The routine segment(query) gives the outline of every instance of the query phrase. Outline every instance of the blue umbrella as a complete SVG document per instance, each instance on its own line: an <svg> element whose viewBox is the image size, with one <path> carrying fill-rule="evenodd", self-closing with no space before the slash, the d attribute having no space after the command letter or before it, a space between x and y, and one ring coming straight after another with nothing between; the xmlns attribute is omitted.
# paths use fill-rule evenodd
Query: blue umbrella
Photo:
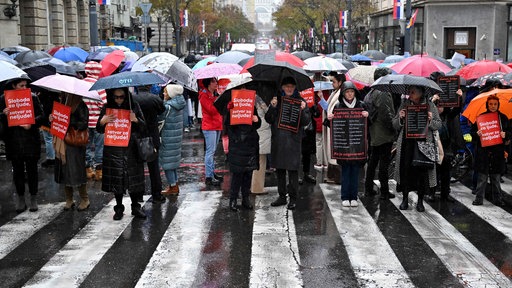
<svg viewBox="0 0 512 288"><path fill-rule="evenodd" d="M355 54L357 55L352 55L350 60L353 61L372 61L372 59L366 56L359 54Z"/></svg>
<svg viewBox="0 0 512 288"><path fill-rule="evenodd" d="M218 56L215 60L216 62L221 63L226 63L237 64L242 60L250 58L251 56L245 53L239 51L233 50L235 51L229 51L222 54Z"/></svg>
<svg viewBox="0 0 512 288"><path fill-rule="evenodd" d="M192 70L197 70L195 69L201 68L207 66L209 62L214 62L217 57L208 57L198 62L193 66Z"/></svg>
<svg viewBox="0 0 512 288"><path fill-rule="evenodd" d="M327 81L315 81L314 84L314 91L332 90L334 89L332 83L333 82Z"/></svg>
<svg viewBox="0 0 512 288"><path fill-rule="evenodd" d="M151 73L141 72L123 72L98 79L98 81L92 86L90 90L97 90L118 88L143 86L155 84L163 84L166 82L155 74Z"/></svg>
<svg viewBox="0 0 512 288"><path fill-rule="evenodd" d="M136 60L130 60L126 62L125 63L123 67L120 72L122 72L131 71L133 66L136 62Z"/></svg>
<svg viewBox="0 0 512 288"><path fill-rule="evenodd" d="M54 55L54 57L64 61L65 62L74 61L78 61L85 62L85 61L89 54L84 50L78 47L66 47L57 51Z"/></svg>
<svg viewBox="0 0 512 288"><path fill-rule="evenodd" d="M111 52L99 50L93 52L90 52L89 56L87 56L86 61L86 62L91 61L95 61L99 62L105 58Z"/></svg>

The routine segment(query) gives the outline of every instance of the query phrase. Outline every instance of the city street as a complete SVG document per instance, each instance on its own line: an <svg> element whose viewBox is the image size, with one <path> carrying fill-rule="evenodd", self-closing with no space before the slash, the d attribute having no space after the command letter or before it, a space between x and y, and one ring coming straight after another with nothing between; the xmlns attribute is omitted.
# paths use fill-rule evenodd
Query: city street
<svg viewBox="0 0 512 288"><path fill-rule="evenodd" d="M228 206L229 175L221 144L216 155L217 171L225 176L221 188L206 187L204 183L203 139L198 129L184 135L181 167L178 172L180 195L171 197L163 204L151 204L148 175L143 206L148 216L144 221L131 216L129 197L123 198L126 208L122 221L112 221L114 201L112 194L101 191L101 183L91 180L87 183L92 205L85 211L64 211L64 189L53 181L53 168L39 168L39 211L16 214L15 209L16 198L9 161L0 160L0 206L0 287L250 287L512 287L512 175L506 174L502 185L507 205L502 209L485 200L483 206L472 206L473 197L467 183L453 183L451 193L456 202L426 202L426 212L420 213L415 210L416 193L410 193L409 209L404 211L397 209L402 199L400 194L393 200L380 200L378 195L372 198L364 197L362 179L359 188L361 196L358 207L341 207L340 185L323 183L323 173L316 171L317 185L306 182L301 186L296 210L287 210L285 206L271 208L270 204L277 196L277 182L273 174L267 174L266 195L250 196L256 209L231 212ZM75 201L79 200L75 191Z"/></svg>

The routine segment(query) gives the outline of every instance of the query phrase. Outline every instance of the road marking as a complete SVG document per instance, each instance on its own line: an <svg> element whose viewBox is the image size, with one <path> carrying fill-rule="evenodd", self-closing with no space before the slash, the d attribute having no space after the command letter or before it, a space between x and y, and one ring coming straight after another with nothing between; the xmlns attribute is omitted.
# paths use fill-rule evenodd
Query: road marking
<svg viewBox="0 0 512 288"><path fill-rule="evenodd" d="M117 203L114 198L78 233L56 254L49 260L33 278L28 281L24 287L78 287L83 281L94 267L132 221L131 212L131 204L125 205L124 217L119 221L114 221L112 217L114 213L113 208ZM144 195L145 202L149 199L150 195ZM130 199L125 196L125 200Z"/></svg>
<svg viewBox="0 0 512 288"><path fill-rule="evenodd" d="M425 205L425 212L417 212L415 208L417 200L417 193L409 193L409 210L400 210L414 228L451 273L457 277L461 283L467 287L510 287L511 283L509 279L498 270L490 261L444 218L432 208L428 205ZM402 200L402 194L398 194L396 198L389 200L398 208ZM395 188L395 183L390 181L390 187Z"/></svg>
<svg viewBox="0 0 512 288"><path fill-rule="evenodd" d="M344 244L356 277L361 287L415 287L387 241L371 216L362 204L357 207L342 207L340 196L340 185L328 184L319 184L325 197L331 213Z"/></svg>
<svg viewBox="0 0 512 288"><path fill-rule="evenodd" d="M0 227L0 236L2 240L0 242L0 259L2 259L18 246L29 238L42 228L52 221L63 211L64 203L57 203L53 204L46 204L38 205L38 212L31 212L27 211L18 215L4 225Z"/></svg>
<svg viewBox="0 0 512 288"><path fill-rule="evenodd" d="M501 189L503 193L507 194L512 196L512 180L510 178L506 177L502 177L502 178L504 181L504 183L501 183Z"/></svg>
<svg viewBox="0 0 512 288"><path fill-rule="evenodd" d="M264 190L272 194L259 196L255 198L255 214L253 227L251 259L250 287L303 287L302 277L300 271L300 259L294 222L292 212L284 206L276 207L271 207L271 202L276 199L277 191L277 187L269 188Z"/></svg>
<svg viewBox="0 0 512 288"><path fill-rule="evenodd" d="M137 287L192 287L194 280L194 276L199 264L202 253L202 249L207 239L213 217L219 205L222 194L221 190L201 193L187 193L182 203L178 208L178 211L161 240L136 286Z"/></svg>

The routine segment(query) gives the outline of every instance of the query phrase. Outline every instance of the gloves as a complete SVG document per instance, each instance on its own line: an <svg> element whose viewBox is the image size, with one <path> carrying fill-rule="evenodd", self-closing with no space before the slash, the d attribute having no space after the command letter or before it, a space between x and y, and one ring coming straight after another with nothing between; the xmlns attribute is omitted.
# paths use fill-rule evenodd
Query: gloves
<svg viewBox="0 0 512 288"><path fill-rule="evenodd" d="M471 134L468 133L463 135L463 139L467 142L472 142L472 138Z"/></svg>

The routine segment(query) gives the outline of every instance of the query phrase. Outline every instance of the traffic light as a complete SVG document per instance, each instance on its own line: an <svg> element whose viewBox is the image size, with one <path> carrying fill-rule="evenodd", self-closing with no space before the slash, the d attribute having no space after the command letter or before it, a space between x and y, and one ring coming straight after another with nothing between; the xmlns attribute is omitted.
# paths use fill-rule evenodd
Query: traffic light
<svg viewBox="0 0 512 288"><path fill-rule="evenodd" d="M149 44L151 37L152 39L153 35L154 29L148 26L147 28L146 26L146 31L147 41Z"/></svg>
<svg viewBox="0 0 512 288"><path fill-rule="evenodd" d="M404 55L404 50L405 38L404 36L400 36L395 38L396 43L395 45L397 48L397 55Z"/></svg>

